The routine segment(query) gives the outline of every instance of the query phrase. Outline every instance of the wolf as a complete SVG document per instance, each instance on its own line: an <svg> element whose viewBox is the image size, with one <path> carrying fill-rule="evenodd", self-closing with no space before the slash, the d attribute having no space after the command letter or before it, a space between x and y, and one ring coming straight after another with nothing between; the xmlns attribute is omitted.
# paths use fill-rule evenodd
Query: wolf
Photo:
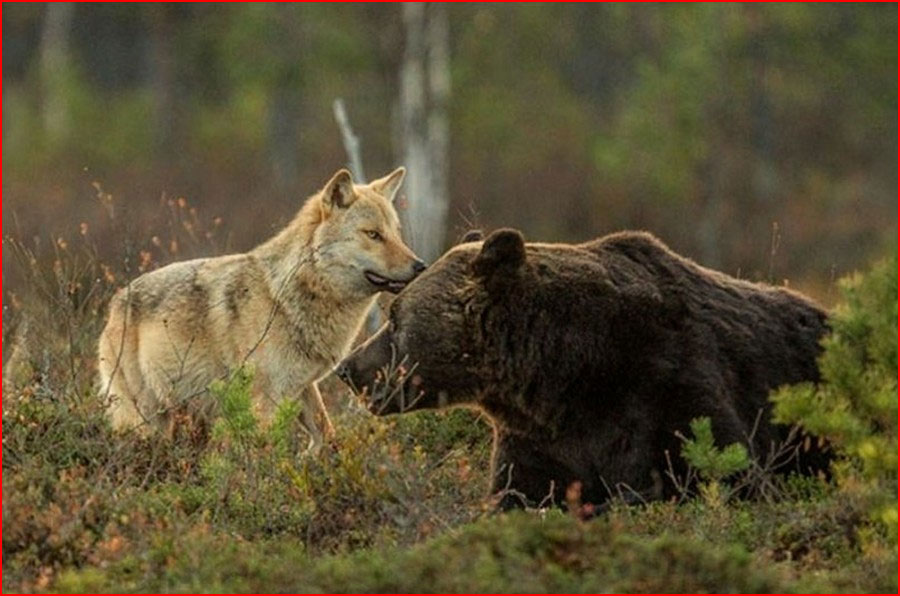
<svg viewBox="0 0 900 596"><path fill-rule="evenodd" d="M210 383L247 364L255 371L251 390L254 409L263 420L269 418L282 398L303 399L302 422L310 434L310 448L322 444L323 436L330 436L334 430L316 384L346 355L379 291L399 292L426 267L401 238L400 223L393 202L406 174L402 167L368 184L355 184L346 168L337 171L319 192L309 197L291 222L278 234L247 253L176 262L140 276L116 293L110 303L108 321L99 339L99 391L109 399L107 414L114 429L138 428L142 434L154 428L172 430L175 411L186 411L206 421L215 405L208 393Z"/></svg>

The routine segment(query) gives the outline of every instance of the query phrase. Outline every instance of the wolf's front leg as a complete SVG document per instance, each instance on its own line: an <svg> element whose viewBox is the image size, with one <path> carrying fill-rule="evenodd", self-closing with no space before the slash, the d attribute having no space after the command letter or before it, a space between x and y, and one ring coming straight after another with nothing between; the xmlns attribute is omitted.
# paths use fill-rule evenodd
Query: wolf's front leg
<svg viewBox="0 0 900 596"><path fill-rule="evenodd" d="M304 388L303 397L302 420L304 426L310 435L309 451L316 452L320 450L325 439L331 439L334 435L334 429L320 392L315 382Z"/></svg>
<svg viewBox="0 0 900 596"><path fill-rule="evenodd" d="M321 416L322 426L324 437L327 441L333 439L335 435L335 430L323 400L323 399L316 382L310 385L316 404L316 408Z"/></svg>

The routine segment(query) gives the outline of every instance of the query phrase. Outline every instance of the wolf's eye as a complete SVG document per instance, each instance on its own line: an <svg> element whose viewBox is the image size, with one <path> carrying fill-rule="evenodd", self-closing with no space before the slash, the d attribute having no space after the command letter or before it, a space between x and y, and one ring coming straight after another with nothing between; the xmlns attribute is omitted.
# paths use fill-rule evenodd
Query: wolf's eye
<svg viewBox="0 0 900 596"><path fill-rule="evenodd" d="M367 230L363 232L372 240L378 241L382 240L382 236L378 231L374 230Z"/></svg>

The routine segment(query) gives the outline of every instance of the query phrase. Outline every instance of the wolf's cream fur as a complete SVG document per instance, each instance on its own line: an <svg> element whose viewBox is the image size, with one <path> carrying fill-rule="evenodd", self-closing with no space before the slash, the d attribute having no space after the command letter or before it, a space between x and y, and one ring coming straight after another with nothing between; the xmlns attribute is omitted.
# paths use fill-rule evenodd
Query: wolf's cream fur
<svg viewBox="0 0 900 596"><path fill-rule="evenodd" d="M315 444L333 430L316 384L346 354L379 290L397 290L419 273L424 266L401 239L399 221L392 203L406 171L401 168L367 185L355 185L346 169L337 172L321 191L308 199L291 223L277 235L248 253L178 262L141 276L117 293L109 307L109 320L99 340L100 391L110 394L108 414L115 428L161 426L174 407L182 405L201 415L212 405L206 390L210 383L246 363L254 368L253 404L264 418L272 413L274 405L284 398L304 398L303 420Z"/></svg>

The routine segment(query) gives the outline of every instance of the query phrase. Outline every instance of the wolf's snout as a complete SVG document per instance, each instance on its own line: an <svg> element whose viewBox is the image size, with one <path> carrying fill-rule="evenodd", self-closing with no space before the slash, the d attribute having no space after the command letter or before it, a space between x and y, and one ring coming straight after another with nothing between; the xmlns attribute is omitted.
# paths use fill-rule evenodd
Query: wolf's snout
<svg viewBox="0 0 900 596"><path fill-rule="evenodd" d="M365 277L374 288L379 291L386 291L397 294L401 291L422 272L427 268L426 264L418 258L414 258L410 267L411 271L405 278L391 278L369 269L363 272Z"/></svg>

